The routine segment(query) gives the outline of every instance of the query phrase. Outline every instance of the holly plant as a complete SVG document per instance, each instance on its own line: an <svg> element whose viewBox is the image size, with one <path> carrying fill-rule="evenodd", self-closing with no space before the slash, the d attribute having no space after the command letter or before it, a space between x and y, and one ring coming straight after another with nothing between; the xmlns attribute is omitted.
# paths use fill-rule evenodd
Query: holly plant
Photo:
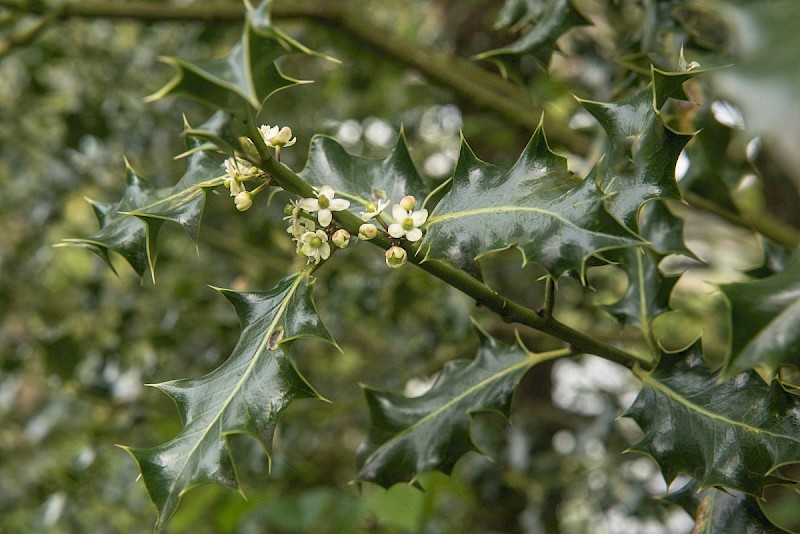
<svg viewBox="0 0 800 534"><path fill-rule="evenodd" d="M713 80L733 76L719 45L701 40L703 8L684 1L634 2L654 16L649 35L621 32L613 17L600 21L597 8L568 0L506 0L497 17L498 45L467 60L427 51L423 59L403 58L421 74L454 91L459 102L471 102L497 114L512 129L525 128L527 141L512 154L491 149L490 138L502 132L465 123L449 174L438 179L423 173L402 127L381 157L367 157L326 134L302 140L298 132L324 128L314 124L276 124L269 102L303 85L284 71L289 57L331 70L355 68L301 44L272 19L312 14L278 1L244 6L241 39L217 59L166 59L175 77L147 100L173 102L187 98L204 104L208 118L197 125L183 118L185 173L170 186L154 186L126 161L124 194L115 202L90 201L100 228L88 236L65 239L60 245L88 249L114 270L117 255L155 284L161 228L176 222L197 246L209 197L229 199L226 217L245 218L260 210L278 227L288 270L273 286L257 290L214 288L234 309L242 330L229 355L213 371L151 384L175 402L182 427L168 442L120 445L134 460L156 512L156 531L164 529L197 485L218 484L241 490L234 436L253 438L272 459L283 422L297 414L288 408L326 395L301 373L296 360L328 346L343 352L314 301L314 292L344 277L341 266L355 276L389 279L410 270L454 288L468 304L460 321L477 341L470 352L427 361L433 382L414 395L380 384L362 385L364 428L351 473L355 488L409 484L424 490L431 471L450 475L465 458L486 453L475 428L482 414L494 411L516 424L515 400L536 370L593 357L605 360L639 386L617 414L635 431L624 455L652 458L671 489L662 502L680 503L695 520L695 532L771 532L779 528L764 512L765 492L794 485L792 465L800 462L800 404L794 371L800 352L800 256L797 229L770 214L768 205L755 216L743 200L741 175L759 178L754 147L730 144L733 129L721 122ZM699 212L756 234L764 247L764 267L711 286L684 284L687 266L702 265L702 252L684 238L684 225ZM594 30L615 35L619 48L607 72L607 102L575 83L572 96L544 108L525 85L548 74L548 65L575 56ZM676 346L668 337L687 293L714 291L723 303L713 311L728 346L715 345L713 335L696 328ZM350 26L356 40L373 39L362 15L344 5L313 15ZM591 299L604 279L594 273L611 273L626 282L611 300ZM355 248L379 260L380 271L347 261ZM576 319L564 294L581 294L585 314ZM290 156L307 142L309 157L301 169ZM498 280L497 258L513 262L508 279ZM756 6L752 20L767 21L774 10ZM375 49L380 55L399 45L389 37ZM602 58L584 50L583 69ZM146 419L173 418L171 413L145 413ZM744 55L745 74L760 67ZM724 151L738 151L737 164L730 163ZM482 160L477 153L496 157L502 165ZM323 300L338 294L330 287L321 292ZM392 370L401 365L388 359L381 364ZM760 147L770 147L770 136L763 135Z"/></svg>

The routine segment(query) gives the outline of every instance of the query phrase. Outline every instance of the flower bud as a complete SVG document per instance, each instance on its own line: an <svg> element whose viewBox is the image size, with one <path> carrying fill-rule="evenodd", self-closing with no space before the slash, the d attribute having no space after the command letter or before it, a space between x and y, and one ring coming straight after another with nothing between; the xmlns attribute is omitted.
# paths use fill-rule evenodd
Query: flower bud
<svg viewBox="0 0 800 534"><path fill-rule="evenodd" d="M247 191L243 191L234 196L234 202L238 210L243 212L248 210L253 204L252 197L251 193Z"/></svg>
<svg viewBox="0 0 800 534"><path fill-rule="evenodd" d="M402 266L407 260L407 252L402 248L398 246L392 246L385 252L386 264L391 268L398 268Z"/></svg>
<svg viewBox="0 0 800 534"><path fill-rule="evenodd" d="M373 224L366 223L368 224L363 224L359 227L359 231L358 238L361 240L370 240L374 238L378 235L378 231L377 227Z"/></svg>
<svg viewBox="0 0 800 534"><path fill-rule="evenodd" d="M331 240L338 248L345 248L349 245L350 241L350 235L348 231L344 229L340 229L333 233Z"/></svg>
<svg viewBox="0 0 800 534"><path fill-rule="evenodd" d="M400 206L408 212L412 211L415 207L417 203L415 197L408 195L403 198L399 203Z"/></svg>

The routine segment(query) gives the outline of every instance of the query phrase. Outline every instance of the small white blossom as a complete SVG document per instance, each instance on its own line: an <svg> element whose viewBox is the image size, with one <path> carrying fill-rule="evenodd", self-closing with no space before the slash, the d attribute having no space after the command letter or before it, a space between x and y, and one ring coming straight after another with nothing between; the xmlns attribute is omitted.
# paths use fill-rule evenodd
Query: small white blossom
<svg viewBox="0 0 800 534"><path fill-rule="evenodd" d="M259 169L252 165L247 161L237 157L232 157L225 160L224 164L227 174L224 179L225 186L230 188L230 196L235 196L245 191L245 188L242 182L249 180L259 174Z"/></svg>
<svg viewBox="0 0 800 534"><path fill-rule="evenodd" d="M404 237L410 241L418 241L422 236L422 231L419 227L423 225L427 219L429 212L425 209L414 211L406 210L399 204L392 207L392 218L396 221L388 227L388 232L390 236L398 239Z"/></svg>
<svg viewBox="0 0 800 534"><path fill-rule="evenodd" d="M387 266L391 268L398 268L405 264L407 260L407 252L402 247L396 246L392 246L386 251L385 256Z"/></svg>
<svg viewBox="0 0 800 534"><path fill-rule="evenodd" d="M378 235L378 231L377 227L373 224L368 223L366 224L362 224L359 228L358 238L361 240L370 240L374 238Z"/></svg>
<svg viewBox="0 0 800 534"><path fill-rule="evenodd" d="M238 210L243 212L248 210L253 204L252 198L252 194L246 190L237 194L234 198L234 202Z"/></svg>
<svg viewBox="0 0 800 534"><path fill-rule="evenodd" d="M365 208L368 212L361 212L360 214L361 220L365 222L373 218L378 216L391 202L391 200L382 200L378 199L377 202L371 201L365 204Z"/></svg>
<svg viewBox="0 0 800 534"><path fill-rule="evenodd" d="M296 137L292 137L292 130L288 127L280 128L277 126L262 125L259 129L266 145L273 148L282 147L288 147L294 145L296 142Z"/></svg>
<svg viewBox="0 0 800 534"><path fill-rule="evenodd" d="M349 245L351 236L347 230L343 229L340 229L332 234L331 240L337 247L341 249L345 248Z"/></svg>
<svg viewBox="0 0 800 534"><path fill-rule="evenodd" d="M334 198L335 192L331 186L326 185L321 188L318 194L317 198L307 198L301 199L298 203L300 208L310 213L318 212L318 219L321 226L326 227L332 222L332 212L346 210L351 203L347 200Z"/></svg>
<svg viewBox="0 0 800 534"><path fill-rule="evenodd" d="M309 258L308 263L313 260L315 264L319 264L320 260L324 260L329 257L331 251L326 232L322 230L318 230L314 232L306 232L301 239L302 244L301 249L302 254Z"/></svg>

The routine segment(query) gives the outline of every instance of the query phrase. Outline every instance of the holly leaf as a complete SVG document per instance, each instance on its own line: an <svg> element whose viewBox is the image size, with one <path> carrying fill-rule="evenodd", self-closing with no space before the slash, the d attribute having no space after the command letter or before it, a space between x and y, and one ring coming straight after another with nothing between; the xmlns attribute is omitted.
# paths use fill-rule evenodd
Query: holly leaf
<svg viewBox="0 0 800 534"><path fill-rule="evenodd" d="M480 346L474 360L457 360L446 364L433 387L421 396L412 398L399 394L364 387L364 391L369 409L371 425L367 437L358 452L359 480L375 482L387 488L396 482L414 480L419 473L436 470L449 474L460 457L470 451L480 451L472 441L470 428L472 414L484 411L493 411L509 416L513 392L525 373L535 364L553 357L553 353L532 354L520 346L508 346L480 331Z"/></svg>
<svg viewBox="0 0 800 534"><path fill-rule="evenodd" d="M513 23L514 28L531 25L516 41L506 46L478 54L475 59L484 59L500 55L531 53L539 54L546 50L549 56L556 47L556 40L562 35L574 27L592 24L574 8L572 0L547 0L546 3L538 2L509 0L504 6L498 17L498 25L504 25L508 22Z"/></svg>
<svg viewBox="0 0 800 534"><path fill-rule="evenodd" d="M197 100L218 109L237 112L248 106L258 110L271 95L283 89L306 82L286 76L276 62L291 51L291 45L271 32L257 31L249 16L240 40L225 57L213 60L201 60L195 61L173 57L166 57L161 60L175 67L176 75L162 89L147 98L149 102L170 96L181 95Z"/></svg>
<svg viewBox="0 0 800 534"><path fill-rule="evenodd" d="M677 491L666 495L664 499L679 505L685 509L696 521L693 532L699 534L768 534L785 531L771 523L762 510L755 498L747 494L728 489L723 491L712 487L698 492L699 484L693 480Z"/></svg>
<svg viewBox="0 0 800 534"><path fill-rule="evenodd" d="M732 380L722 381L719 373L712 372L702 358L700 342L682 351L662 354L659 364L650 372L636 372L643 384L642 390L624 416L632 417L643 430L644 438L630 449L651 456L659 465L666 480L671 481L679 474L685 474L699 481L700 489L724 486L759 498L767 485L788 483L774 472L778 467L800 462L800 403L797 396L786 391L777 380L767 385L756 372L751 371L738 375Z"/></svg>
<svg viewBox="0 0 800 534"><path fill-rule="evenodd" d="M580 100L584 108L596 118L607 134L609 146L608 153L600 163L597 174L601 189L607 196L608 210L633 231L639 231L638 221L640 210L643 204L653 199L681 199L675 176L675 166L680 153L692 136L675 132L666 126L661 119L656 103L661 103L669 97L683 97L684 93L676 79L667 78L671 83L653 83L637 94L620 102L608 103ZM682 73L687 77L695 73Z"/></svg>
<svg viewBox="0 0 800 534"><path fill-rule="evenodd" d="M89 249L100 257L113 269L108 252L112 251L121 254L135 271L142 277L148 268L155 282L155 265L157 254L157 237L163 222L170 221L180 224L196 244L208 190L222 184L222 157L215 153L196 149L200 147L200 140L187 137L187 150L190 154L186 172L174 187L156 188L143 178L139 177L126 161L126 188L120 201L113 203L103 203L90 200L101 229L87 238L63 239L60 246L78 246Z"/></svg>
<svg viewBox="0 0 800 534"><path fill-rule="evenodd" d="M680 254L700 261L696 256L686 245L684 239L684 221L670 211L665 201L656 200L642 205L639 221L639 234L648 241L650 250L660 258L669 254Z"/></svg>
<svg viewBox="0 0 800 534"><path fill-rule="evenodd" d="M625 294L617 303L603 307L625 326L631 325L641 327L647 331L652 320L659 315L670 310L669 301L672 289L681 276L663 276L658 269L658 258L641 247L626 249L622 251L622 266L628 277L628 286Z"/></svg>
<svg viewBox="0 0 800 534"><path fill-rule="evenodd" d="M796 249L788 261L783 271L759 280L726 284L718 286L729 303L729 322L731 335L730 354L725 371L727 377L739 371L759 366L775 369L783 365L797 365L800 361L800 249Z"/></svg>
<svg viewBox="0 0 800 534"><path fill-rule="evenodd" d="M336 141L330 137L317 135L312 138L306 165L299 175L310 184L319 188L325 185L330 185L340 197L352 200L350 210L357 214L364 210L364 205L371 200L375 191L383 191L388 199L398 202L406 195L412 195L421 201L428 193L428 189L420 177L410 157L403 132L401 131L394 149L383 159L372 159L351 155Z"/></svg>
<svg viewBox="0 0 800 534"><path fill-rule="evenodd" d="M241 322L242 332L232 354L219 368L200 378L176 380L153 385L174 399L184 427L177 436L168 442L153 448L123 447L138 463L147 490L158 511L156 530L161 530L175 512L184 493L200 484L217 483L235 488L239 487L234 463L228 443L231 436L241 434L257 439L269 456L272 440L279 417L292 400L300 398L321 398L294 366L288 352L289 341L311 336L335 343L318 316L311 296L312 284L308 269L300 273L284 278L271 291L243 293L223 289L219 290L232 304Z"/></svg>
<svg viewBox="0 0 800 534"><path fill-rule="evenodd" d="M426 259L444 259L478 277L477 258L487 253L516 246L523 254L523 263L536 260L556 278L566 272L574 272L583 277L587 259L605 251L633 246L641 243L606 211L603 196L592 179L583 180L569 173L565 159L550 151L540 124L517 162L508 171L479 160L464 140L454 173L451 190L444 195L427 221L427 232L421 244L425 249Z"/></svg>

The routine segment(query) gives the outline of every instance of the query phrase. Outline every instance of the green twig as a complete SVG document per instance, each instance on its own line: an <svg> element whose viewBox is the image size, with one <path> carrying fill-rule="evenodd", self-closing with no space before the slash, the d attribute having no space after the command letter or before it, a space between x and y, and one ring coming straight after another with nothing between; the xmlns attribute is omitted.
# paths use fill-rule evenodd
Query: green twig
<svg viewBox="0 0 800 534"><path fill-rule="evenodd" d="M593 354L628 367L635 362L645 367L650 367L652 362L574 330L555 319L550 315L542 316L534 310L521 305L500 294L466 272L442 261L436 260L423 261L417 254L417 249L411 243L403 242L401 246L407 250L410 262L473 298L484 307L498 314L507 322L526 325L551 335L568 343L579 352ZM288 191L307 198L315 195L313 188L287 167L270 156L267 147L262 146L268 157L257 165L270 175L278 185ZM358 229L362 223L361 219L346 211L334 212L335 220L352 235L357 235ZM380 236L370 241L385 250L392 246L392 240ZM254 125L249 125L252 135L256 135L257 129ZM254 139L257 148L262 151L259 145L258 139Z"/></svg>

